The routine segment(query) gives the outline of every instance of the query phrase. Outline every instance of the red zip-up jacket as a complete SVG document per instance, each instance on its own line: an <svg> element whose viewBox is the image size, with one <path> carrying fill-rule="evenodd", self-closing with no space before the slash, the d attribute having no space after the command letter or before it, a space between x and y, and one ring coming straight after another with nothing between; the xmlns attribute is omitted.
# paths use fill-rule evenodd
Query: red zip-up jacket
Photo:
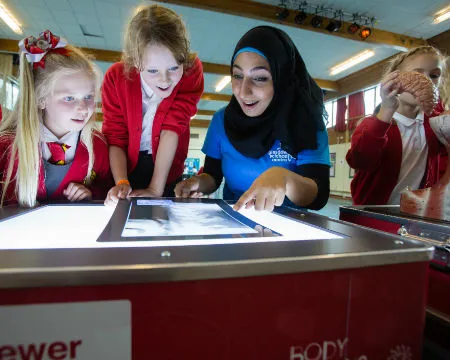
<svg viewBox="0 0 450 360"><path fill-rule="evenodd" d="M386 205L393 190L397 183L402 161L402 142L400 132L395 122L386 123L373 116L368 116L356 128L351 139L351 147L347 153L346 159L350 167L357 170L351 184L351 192L354 205ZM429 123L429 118L425 115L424 126L428 147L428 153L426 169L420 188L433 186L439 179L439 154L441 150L441 146Z"/></svg>
<svg viewBox="0 0 450 360"><path fill-rule="evenodd" d="M132 172L138 161L143 118L142 107L142 93L139 72L135 69L126 78L123 62L112 64L105 75L102 87L103 126L102 131L106 137L109 145L114 145L123 149L127 155L128 163L128 173ZM167 183L172 183L183 174L184 162L187 156L190 133L189 124L191 117L197 113L197 105L203 92L204 86L203 71L201 61L197 57L191 68L185 70L181 80L174 89L171 95L160 103L155 114L152 129L152 138L153 160L155 161L160 138L161 130L171 130L179 135L178 145L171 168L168 175Z"/></svg>

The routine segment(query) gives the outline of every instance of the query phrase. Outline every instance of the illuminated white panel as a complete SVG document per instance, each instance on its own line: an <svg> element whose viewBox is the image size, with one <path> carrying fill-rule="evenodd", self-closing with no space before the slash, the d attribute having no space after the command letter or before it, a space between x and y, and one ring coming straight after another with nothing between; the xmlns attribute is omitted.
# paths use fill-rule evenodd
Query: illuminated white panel
<svg viewBox="0 0 450 360"><path fill-rule="evenodd" d="M16 217L0 222L0 249L28 249L51 248L81 248L104 247L144 247L167 246L209 245L220 244L253 243L342 238L338 235L307 224L291 220L277 214L265 212L258 212L252 209L240 211L243 215L260 224L282 234L281 237L242 237L208 239L153 241L96 242L96 240L102 232L113 214L114 208L99 206L79 205L77 206L51 206L43 207Z"/></svg>
<svg viewBox="0 0 450 360"><path fill-rule="evenodd" d="M25 248L50 248L91 247L96 241L109 221L114 211L114 208L103 206L81 206L45 206L16 217L0 222L0 232L1 236L0 245L0 249Z"/></svg>
<svg viewBox="0 0 450 360"><path fill-rule="evenodd" d="M283 234L284 239L295 240L329 239L342 238L341 236L301 222L291 220L288 218L280 215L265 211L257 211L253 209L243 209L238 212L257 223L261 224L277 232Z"/></svg>

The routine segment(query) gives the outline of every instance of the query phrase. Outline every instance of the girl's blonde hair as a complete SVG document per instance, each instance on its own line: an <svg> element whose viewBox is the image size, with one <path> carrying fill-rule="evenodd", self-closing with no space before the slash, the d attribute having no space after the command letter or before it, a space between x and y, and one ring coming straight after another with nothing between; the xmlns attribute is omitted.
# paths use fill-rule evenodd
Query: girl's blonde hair
<svg viewBox="0 0 450 360"><path fill-rule="evenodd" d="M126 75L134 68L143 72L143 58L144 52L147 46L153 44L166 46L172 53L177 62L182 65L187 69L191 67L197 54L190 53L190 45L187 32L185 25L180 16L172 10L159 5L147 5L136 8L135 12L128 24L124 38L124 49L122 57L125 67Z"/></svg>
<svg viewBox="0 0 450 360"><path fill-rule="evenodd" d="M96 82L96 99L98 99L101 77L100 69L93 63L89 57L76 47L67 45L68 55L63 55L49 51L45 58L45 69L39 68L33 70L33 64L28 63L23 52L20 56L19 87L19 98L12 113L0 123L0 138L13 138L11 147L7 154L0 154L0 156L9 156L9 162L6 172L6 176L0 201L0 207L3 205L8 188L12 180L13 169L18 162L15 190L18 205L30 207L35 206L41 165L41 125L43 121L45 109L40 111L39 105L47 97L52 95L55 84L60 76L74 74L81 72L87 73ZM92 180L90 175L94 164L93 139L95 127L95 111L82 129L80 139L88 151L89 157L88 168L85 180L87 185Z"/></svg>
<svg viewBox="0 0 450 360"><path fill-rule="evenodd" d="M446 62L447 58L436 48L429 45L424 45L426 46L421 46L413 48L406 52L401 53L396 56L390 60L385 71L385 76L394 71L398 69L405 60L411 57L416 55L429 54L433 55L437 57L439 62L441 63L442 69L441 79L444 79L446 76ZM440 81L441 85L445 82L444 81ZM442 86L440 86L440 93L442 90Z"/></svg>

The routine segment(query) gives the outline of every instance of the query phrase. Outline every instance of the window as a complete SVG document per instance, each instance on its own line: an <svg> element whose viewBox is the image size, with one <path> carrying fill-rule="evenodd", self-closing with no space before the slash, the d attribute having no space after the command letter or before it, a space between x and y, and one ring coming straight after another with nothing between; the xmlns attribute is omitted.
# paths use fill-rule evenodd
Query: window
<svg viewBox="0 0 450 360"><path fill-rule="evenodd" d="M374 111L376 106L381 103L380 90L380 85L379 85L372 87L364 91L364 97L365 111L366 115L374 114L373 113Z"/></svg>
<svg viewBox="0 0 450 360"><path fill-rule="evenodd" d="M328 119L327 128L331 128L335 126L336 122L337 110L337 98L336 100L332 100L325 102L324 106L328 114ZM348 109L346 109L345 117L347 117L348 113Z"/></svg>
<svg viewBox="0 0 450 360"><path fill-rule="evenodd" d="M337 102L336 100L332 100L325 103L325 108L328 114L328 119L327 128L331 128L335 126L336 120L337 106Z"/></svg>
<svg viewBox="0 0 450 360"><path fill-rule="evenodd" d="M18 99L19 95L19 88L17 84L15 83L11 83L11 96L10 109L13 109Z"/></svg>
<svg viewBox="0 0 450 360"><path fill-rule="evenodd" d="M381 100L380 91L380 85L379 83L376 87L376 92L375 96L376 102L375 100L376 106L380 104L381 104L382 98Z"/></svg>
<svg viewBox="0 0 450 360"><path fill-rule="evenodd" d="M333 118L333 102L335 101L327 101L329 102L325 102L325 110L327 111L328 117L327 123L326 125L328 129L334 125Z"/></svg>
<svg viewBox="0 0 450 360"><path fill-rule="evenodd" d="M373 114L375 107L381 103L380 90L380 84L364 90L364 98L365 114L368 115ZM325 102L324 106L328 114L328 119L327 128L331 128L335 126L336 122L337 104L337 98L336 100L332 100ZM345 118L348 119L348 106L345 114ZM347 107L348 105L348 98L347 100Z"/></svg>
<svg viewBox="0 0 450 360"><path fill-rule="evenodd" d="M364 101L365 113L368 114L372 114L375 108L375 88L370 88L372 89L365 90L364 93Z"/></svg>
<svg viewBox="0 0 450 360"><path fill-rule="evenodd" d="M6 86L4 90L3 89L4 80L0 78L0 94L2 93L1 92L5 91L4 96L5 96L4 100L4 104L1 105L10 110L14 110L13 109L17 101L19 94L19 88L17 82L11 78L6 78Z"/></svg>

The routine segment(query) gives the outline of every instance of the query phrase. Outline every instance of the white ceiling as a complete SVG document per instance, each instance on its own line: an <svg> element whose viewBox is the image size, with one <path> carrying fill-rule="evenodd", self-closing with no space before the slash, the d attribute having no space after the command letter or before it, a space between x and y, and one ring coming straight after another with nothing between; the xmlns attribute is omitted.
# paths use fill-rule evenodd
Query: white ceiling
<svg viewBox="0 0 450 360"><path fill-rule="evenodd" d="M56 34L64 37L70 42L78 46L102 49L121 50L123 28L132 11L142 1L132 0L3 0L23 24L26 35L35 35L47 28ZM356 41L276 24L291 36L303 57L312 76L318 78L336 80L395 54L398 50L385 46ZM346 0L308 0L309 4L330 6L337 10L341 9L348 13L358 12L378 19L377 28L417 37L428 38L450 29L450 20L437 25L432 25L432 15L449 4L448 0L376 0L368 1ZM162 4L173 9L182 16L190 33L192 49L197 52L202 61L223 64L228 64L236 43L245 32L255 26L263 24L275 25L262 21L181 6ZM368 48L373 49L376 55L364 63L336 76L329 76L329 68L360 51ZM205 92L214 92L214 86L222 76L205 73ZM22 38L12 31L0 20L0 38L19 39ZM216 110L226 103L211 101L202 101L199 108L207 110ZM278 6L279 0L258 0L262 2ZM87 32L101 37L84 36L81 27ZM104 72L110 64L99 62L100 66ZM221 93L231 94L231 89L228 85ZM295 1L289 0L288 5L294 6Z"/></svg>

